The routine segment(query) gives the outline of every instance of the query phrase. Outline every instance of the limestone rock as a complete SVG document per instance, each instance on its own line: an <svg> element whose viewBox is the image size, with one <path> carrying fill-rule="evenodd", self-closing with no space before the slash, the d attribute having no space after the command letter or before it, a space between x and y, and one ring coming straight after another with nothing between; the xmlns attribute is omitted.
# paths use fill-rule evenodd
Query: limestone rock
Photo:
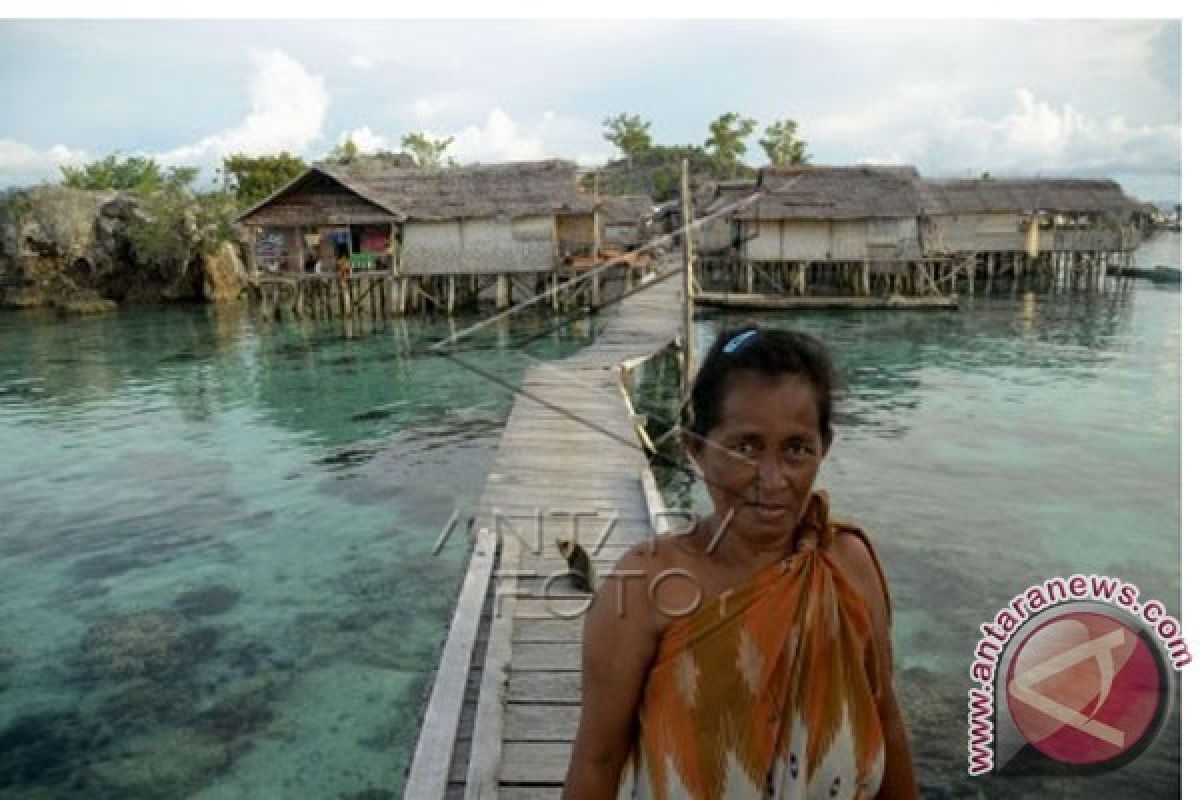
<svg viewBox="0 0 1200 800"><path fill-rule="evenodd" d="M67 313L95 313L112 309L112 302L122 305L188 301L224 302L240 296L245 282L245 271L238 253L242 243L217 242L217 227L212 222L201 224L197 200L187 195L170 201L148 200L131 192L75 190L53 185L0 191L0 308L55 307Z"/></svg>
<svg viewBox="0 0 1200 800"><path fill-rule="evenodd" d="M205 299L214 303L222 303L236 300L241 297L246 285L246 270L233 243L225 242L220 245L214 253L204 258L203 271L203 290Z"/></svg>

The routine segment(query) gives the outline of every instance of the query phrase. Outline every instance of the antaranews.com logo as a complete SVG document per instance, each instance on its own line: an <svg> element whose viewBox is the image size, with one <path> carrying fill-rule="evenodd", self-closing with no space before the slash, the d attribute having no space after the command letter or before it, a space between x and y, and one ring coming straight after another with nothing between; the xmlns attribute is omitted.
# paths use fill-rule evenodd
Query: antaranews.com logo
<svg viewBox="0 0 1200 800"><path fill-rule="evenodd" d="M1157 599L1139 603L1138 587L1109 576L1077 575L1050 578L1019 593L991 621L980 626L981 635L969 671L976 686L970 690L968 705L968 773L977 776L991 771L1033 773L1052 763L1054 772L1096 773L1117 768L1140 756L1155 738L1169 713L1174 673L1192 661L1178 622Z"/></svg>

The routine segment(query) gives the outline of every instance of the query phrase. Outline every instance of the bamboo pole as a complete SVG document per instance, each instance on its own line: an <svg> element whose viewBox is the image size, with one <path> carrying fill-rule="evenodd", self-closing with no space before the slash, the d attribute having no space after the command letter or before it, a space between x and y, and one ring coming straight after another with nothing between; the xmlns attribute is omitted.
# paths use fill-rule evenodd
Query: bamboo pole
<svg viewBox="0 0 1200 800"><path fill-rule="evenodd" d="M683 272L683 290L682 327L683 345L682 349L683 367L681 374L683 397L687 397L690 384L695 368L692 346L693 287L692 283L693 267L693 246L691 230L691 202L689 180L689 159L683 159L681 165L681 189L680 198L681 218L683 225L682 248Z"/></svg>

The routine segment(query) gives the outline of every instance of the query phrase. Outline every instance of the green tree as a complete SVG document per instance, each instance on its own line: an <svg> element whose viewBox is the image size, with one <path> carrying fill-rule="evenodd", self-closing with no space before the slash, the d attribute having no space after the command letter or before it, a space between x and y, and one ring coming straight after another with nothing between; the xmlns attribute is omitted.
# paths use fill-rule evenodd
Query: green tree
<svg viewBox="0 0 1200 800"><path fill-rule="evenodd" d="M190 229L195 226L194 199L182 185L170 185L146 195L141 203L142 213L129 228L129 237L137 260L142 263L158 265L162 268L188 264L194 255L193 240Z"/></svg>
<svg viewBox="0 0 1200 800"><path fill-rule="evenodd" d="M649 131L651 124L649 120L644 120L638 115L623 112L615 117L606 118L603 123L605 130L603 138L619 149L625 156L627 169L632 169L636 155L650 148L652 143Z"/></svg>
<svg viewBox="0 0 1200 800"><path fill-rule="evenodd" d="M807 142L798 136L798 123L792 119L775 121L765 129L763 138L758 141L767 156L770 163L775 166L791 166L811 164L811 157L807 149Z"/></svg>
<svg viewBox="0 0 1200 800"><path fill-rule="evenodd" d="M416 162L419 167L426 168L437 168L443 165L446 152L454 140L453 136L442 139L426 135L420 132L413 132L405 135L401 141L402 147ZM446 164L453 164L450 160L446 158Z"/></svg>
<svg viewBox="0 0 1200 800"><path fill-rule="evenodd" d="M154 159L142 156L130 156L123 159L119 158L119 153L113 153L104 158L78 167L66 166L60 167L64 185L70 188L97 190L109 189L132 190L143 192L153 191L164 184L164 175L162 169Z"/></svg>
<svg viewBox="0 0 1200 800"><path fill-rule="evenodd" d="M332 161L348 162L352 162L358 159L362 152L351 138L347 138L332 148L327 158Z"/></svg>
<svg viewBox="0 0 1200 800"><path fill-rule="evenodd" d="M740 160L746 151L746 138L750 136L757 124L755 120L742 117L735 112L726 112L709 124L710 135L705 144L712 154L718 170L718 177L735 177L742 165Z"/></svg>
<svg viewBox="0 0 1200 800"><path fill-rule="evenodd" d="M234 191L238 203L244 207L252 205L303 173L308 168L303 160L286 152L282 152L274 155L254 156L243 154L232 154L223 160L223 173L226 186ZM230 180L234 183L231 187L227 185Z"/></svg>
<svg viewBox="0 0 1200 800"><path fill-rule="evenodd" d="M198 167L178 166L168 168L165 176L164 185L186 187L191 186L198 176L200 171Z"/></svg>

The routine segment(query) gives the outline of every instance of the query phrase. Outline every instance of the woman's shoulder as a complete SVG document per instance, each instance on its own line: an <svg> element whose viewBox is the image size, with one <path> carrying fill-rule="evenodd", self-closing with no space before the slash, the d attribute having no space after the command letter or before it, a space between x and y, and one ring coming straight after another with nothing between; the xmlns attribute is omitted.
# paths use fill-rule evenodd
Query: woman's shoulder
<svg viewBox="0 0 1200 800"><path fill-rule="evenodd" d="M849 566L862 581L870 583L875 589L876 600L880 605L889 627L891 623L893 610L888 581L879 556L870 536L859 525L843 520L830 520L834 530L834 545L839 549Z"/></svg>
<svg viewBox="0 0 1200 800"><path fill-rule="evenodd" d="M689 524L664 533L652 534L645 541L639 542L629 547L614 565L614 569L637 570L644 572L651 578L665 570L679 567L685 564L689 557L691 538L695 528Z"/></svg>

